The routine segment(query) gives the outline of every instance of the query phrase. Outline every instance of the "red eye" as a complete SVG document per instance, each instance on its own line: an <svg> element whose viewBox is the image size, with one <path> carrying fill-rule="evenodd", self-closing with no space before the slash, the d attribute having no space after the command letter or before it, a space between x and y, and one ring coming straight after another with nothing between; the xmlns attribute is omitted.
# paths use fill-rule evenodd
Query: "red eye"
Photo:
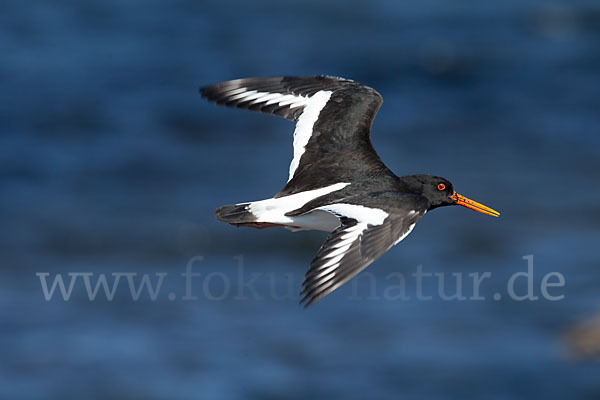
<svg viewBox="0 0 600 400"><path fill-rule="evenodd" d="M440 183L441 184L438 184L437 188L439 188L437 189L441 191L445 190L446 187L444 183Z"/></svg>

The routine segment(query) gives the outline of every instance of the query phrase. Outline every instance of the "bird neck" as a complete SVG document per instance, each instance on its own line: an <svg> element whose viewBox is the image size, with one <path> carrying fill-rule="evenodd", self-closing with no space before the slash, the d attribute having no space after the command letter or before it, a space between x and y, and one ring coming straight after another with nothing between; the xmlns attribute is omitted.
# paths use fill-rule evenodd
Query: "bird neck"
<svg viewBox="0 0 600 400"><path fill-rule="evenodd" d="M398 182L399 190L403 192L418 195L423 195L423 190L424 186L420 175L409 175L407 176L403 176L398 178Z"/></svg>

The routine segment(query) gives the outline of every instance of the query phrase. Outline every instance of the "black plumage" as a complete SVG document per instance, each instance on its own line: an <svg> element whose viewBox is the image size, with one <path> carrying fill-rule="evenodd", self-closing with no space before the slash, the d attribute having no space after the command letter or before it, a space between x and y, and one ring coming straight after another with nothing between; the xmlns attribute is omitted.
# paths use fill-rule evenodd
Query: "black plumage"
<svg viewBox="0 0 600 400"><path fill-rule="evenodd" d="M273 114L297 122L294 145L294 159L290 168L290 179L282 189L270 199L259 202L243 203L220 207L216 213L217 218L234 225L261 228L276 226L286 226L293 229L321 229L332 231L309 266L303 286L301 302L308 306L330 293L353 277L410 233L417 221L428 211L442 206L460 205L494 216L500 213L456 193L448 180L433 175L414 175L399 177L386 167L373 148L370 135L373 120L382 103L382 96L372 88L347 79L328 76L311 77L280 77L239 79L201 88L201 94L208 99L222 105ZM332 227L324 222L322 226L314 222L316 212L324 212L337 218L337 227ZM303 136L297 144L296 135Z"/></svg>

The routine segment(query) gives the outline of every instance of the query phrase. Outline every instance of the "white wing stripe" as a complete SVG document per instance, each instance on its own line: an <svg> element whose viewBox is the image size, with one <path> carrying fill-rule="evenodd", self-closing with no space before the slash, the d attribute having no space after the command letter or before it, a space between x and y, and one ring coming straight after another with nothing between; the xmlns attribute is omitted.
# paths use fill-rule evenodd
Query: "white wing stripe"
<svg viewBox="0 0 600 400"><path fill-rule="evenodd" d="M327 275L337 268L339 265L339 263L337 263L325 269L320 269L318 274L311 278L314 279L316 281Z"/></svg>
<svg viewBox="0 0 600 400"><path fill-rule="evenodd" d="M306 106L307 102L305 99L303 99L291 104L290 107L293 108L302 106Z"/></svg>
<svg viewBox="0 0 600 400"><path fill-rule="evenodd" d="M263 102L267 102L273 99L275 99L281 96L281 94L277 93L262 93L263 95L251 102L254 103L252 104Z"/></svg>
<svg viewBox="0 0 600 400"><path fill-rule="evenodd" d="M352 241L349 243L345 244L345 241L344 243L345 245L338 247L340 248L335 248L332 252L326 255L325 258L331 258L344 253L351 247L352 243Z"/></svg>
<svg viewBox="0 0 600 400"><path fill-rule="evenodd" d="M234 89L231 90L226 92L228 97L229 96L230 96L245 92L246 92L247 89L243 87L242 88L238 88Z"/></svg>
<svg viewBox="0 0 600 400"><path fill-rule="evenodd" d="M280 95L280 97L276 98L273 99L267 102L266 105L270 105L272 104L279 103L280 106L283 106L282 102L288 101L293 102L301 96L296 97L296 96L291 95Z"/></svg>
<svg viewBox="0 0 600 400"><path fill-rule="evenodd" d="M395 245L401 241L410 234L413 229L415 225L415 223L414 223L410 225L407 231L407 232L394 242L394 246Z"/></svg>
<svg viewBox="0 0 600 400"><path fill-rule="evenodd" d="M329 100L332 92L321 90L309 97L307 96L267 92L263 92L256 90L249 90L243 87L230 90L227 93L226 98L228 102L237 101L244 103L249 101L251 105L264 103L267 106L276 104L280 107L287 107L293 108L304 107L297 121L293 137L294 137L293 144L294 154L289 169L289 176L288 181L291 180L300 162L300 160L312 135L314 124L318 119L319 115Z"/></svg>
<svg viewBox="0 0 600 400"><path fill-rule="evenodd" d="M331 247L335 249L345 246L351 242L354 236L353 234L352 236L335 244Z"/></svg>
<svg viewBox="0 0 600 400"><path fill-rule="evenodd" d="M333 273L322 275L317 278L314 278L314 284L319 286L331 280L336 276L336 272L333 272ZM339 263L332 267L336 270L339 265ZM330 284L326 286L330 286L332 284Z"/></svg>
<svg viewBox="0 0 600 400"><path fill-rule="evenodd" d="M242 99L253 94L255 94L258 92L255 90L251 90L253 91L245 91L238 94L232 96L228 96L228 100L235 100Z"/></svg>
<svg viewBox="0 0 600 400"><path fill-rule="evenodd" d="M308 143L312 135L314 125L318 118L320 113L329 100L332 93L332 91L319 91L307 99L305 108L298 119L294 133L294 139L293 143L294 155L289 170L289 177L288 181L291 180L299 164L301 158L305 151L305 147Z"/></svg>
<svg viewBox="0 0 600 400"><path fill-rule="evenodd" d="M267 95L267 93L261 92L256 92L253 94L252 94L249 92L248 91L249 95L248 96L244 96L244 101L253 100L260 98L266 95Z"/></svg>
<svg viewBox="0 0 600 400"><path fill-rule="evenodd" d="M293 103L300 102L302 106L303 105L307 102L301 97L297 97L289 95L291 96L285 99L286 100L282 100L279 102L279 106L283 106L290 105L290 107Z"/></svg>
<svg viewBox="0 0 600 400"><path fill-rule="evenodd" d="M322 265L321 268L325 268L332 265L336 264L343 258L344 254L341 254L337 256L328 261L327 263Z"/></svg>
<svg viewBox="0 0 600 400"><path fill-rule="evenodd" d="M340 239L346 241L344 240L352 239L355 235L355 231L363 228L359 225L356 225L356 226L349 228L345 231L346 233L340 237Z"/></svg>
<svg viewBox="0 0 600 400"><path fill-rule="evenodd" d="M320 207L320 209L331 212L338 215L354 219L360 222L366 223L370 225L381 225L388 216L389 214L382 210L377 208L372 208L359 205L340 203ZM359 229L358 227L359 223L354 229ZM346 231L351 232L351 228Z"/></svg>
<svg viewBox="0 0 600 400"><path fill-rule="evenodd" d="M298 96L287 94L264 92L260 92L256 90L251 90L249 91L245 88L239 88L228 92L227 97L228 101L240 101L244 102L249 101L253 104L265 102L268 107L268 105L277 104L280 106L290 106L290 108L301 107L306 106L311 98L302 96Z"/></svg>
<svg viewBox="0 0 600 400"><path fill-rule="evenodd" d="M282 224L294 224L294 218L284 215L289 212L300 208L310 201L325 195L342 189L351 183L340 182L326 187L298 193L291 195L282 197L263 200L250 203L249 207L249 211L254 214L258 222L268 222Z"/></svg>
<svg viewBox="0 0 600 400"><path fill-rule="evenodd" d="M320 285L327 281L335 276L335 270L347 252L369 226L380 225L385 221L389 214L380 209L351 204L339 203L318 208L337 215L355 219L358 223L345 229L338 242L332 245L331 251L322 257L328 259L326 263L318 267L319 273L315 276L311 278L314 282L326 277L329 273L331 275L319 283ZM414 223L405 235L396 242L398 242L408 235L414 226Z"/></svg>

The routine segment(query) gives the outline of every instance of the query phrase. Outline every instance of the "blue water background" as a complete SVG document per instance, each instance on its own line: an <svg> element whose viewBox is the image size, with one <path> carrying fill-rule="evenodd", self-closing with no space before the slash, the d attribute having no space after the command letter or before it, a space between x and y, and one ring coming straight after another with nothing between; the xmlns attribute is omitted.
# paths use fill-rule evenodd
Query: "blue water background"
<svg viewBox="0 0 600 400"><path fill-rule="evenodd" d="M565 337L571 326L594 315L600 307L600 5L595 1L333 1L26 1L6 1L0 3L0 198L2 266L0 276L0 399L304 399L308 398L347 399L569 399L600 398L600 363L575 357ZM306 311L296 304L304 271L324 239L325 233L238 229L215 221L212 211L220 205L269 197L284 185L291 156L291 123L269 116L217 107L199 98L197 87L242 76L333 74L351 78L376 88L386 99L373 127L373 142L383 160L398 174L429 173L450 178L458 191L503 212L498 220L454 206L427 214L409 237L367 270L375 283L363 276ZM168 274L155 302L145 293L135 302L124 284L118 287L114 300L89 300L80 282L69 301L44 299L38 272L65 275L70 272ZM482 286L483 301L417 301L412 274L420 264L426 272L493 274ZM546 273L561 272L566 284L549 292L566 295L563 300L514 301L505 291L511 274L527 270L526 255L533 255L535 295ZM404 272L409 300L385 300L382 295L393 272ZM205 258L195 264L194 301L183 301L185 264L196 255ZM261 273L253 285L259 296L239 284L238 274L246 281ZM437 294L437 281L430 280L423 290ZM528 286L521 278L515 289L522 294ZM223 276L231 285L223 300L213 300L227 289ZM290 295L277 299L270 291Z"/></svg>

